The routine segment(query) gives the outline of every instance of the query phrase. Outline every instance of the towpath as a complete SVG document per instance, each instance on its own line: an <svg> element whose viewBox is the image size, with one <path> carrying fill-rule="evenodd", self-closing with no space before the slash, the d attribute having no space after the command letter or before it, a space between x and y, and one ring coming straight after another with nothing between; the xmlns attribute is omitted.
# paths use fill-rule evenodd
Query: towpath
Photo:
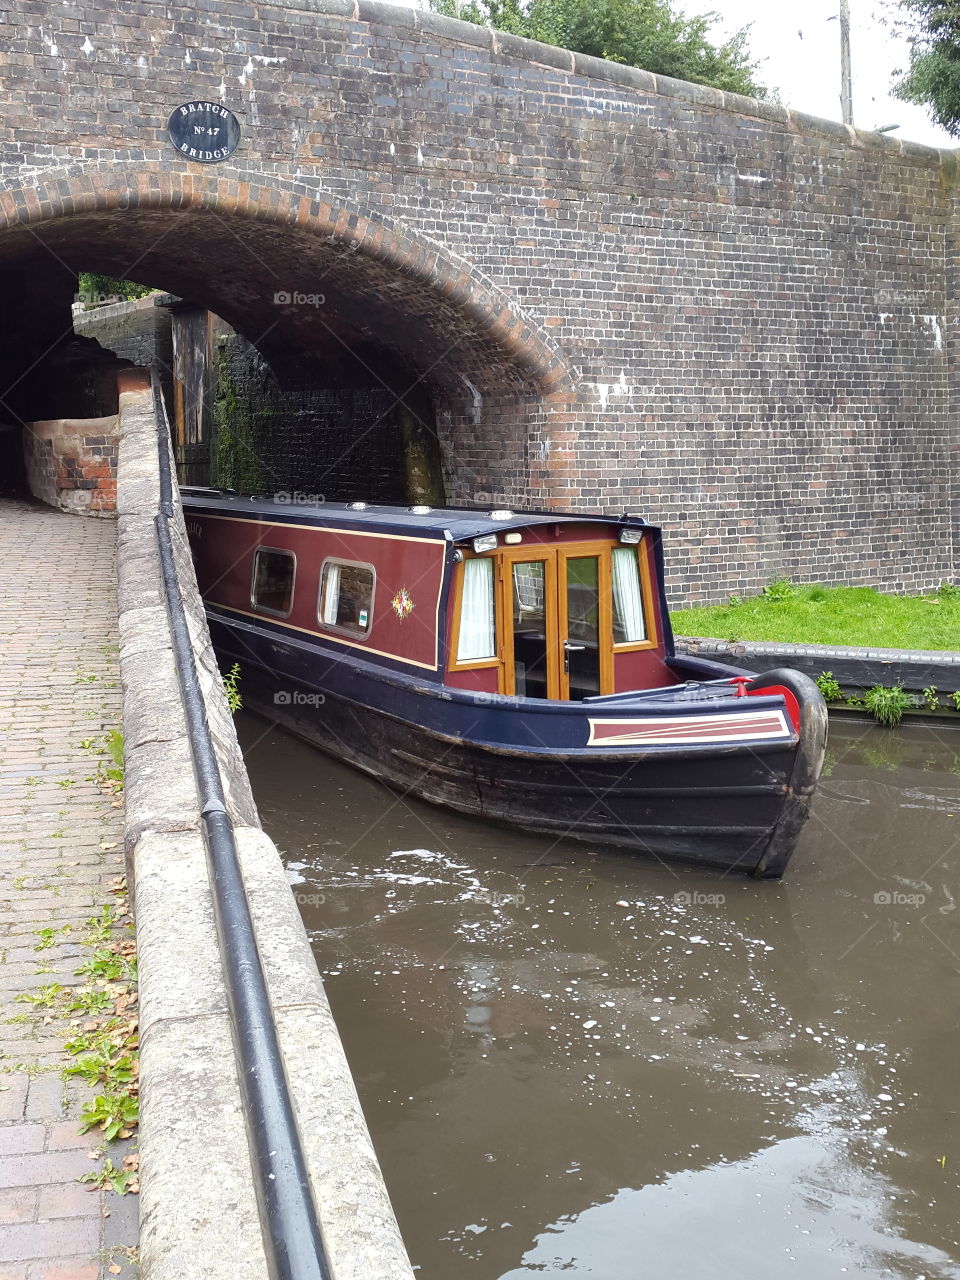
<svg viewBox="0 0 960 1280"><path fill-rule="evenodd" d="M45 1008L16 998L56 984L73 988L90 981L73 972L90 952L82 941L123 871L122 809L96 785L94 749L108 731L120 727L114 522L66 515L25 501L0 501L0 961L0 1280L98 1280L132 1275L132 1248L136 1242L136 1197L89 1190L76 1177L103 1166L98 1131L80 1136L76 1118L93 1091L77 1080L63 1080L65 1021Z"/></svg>

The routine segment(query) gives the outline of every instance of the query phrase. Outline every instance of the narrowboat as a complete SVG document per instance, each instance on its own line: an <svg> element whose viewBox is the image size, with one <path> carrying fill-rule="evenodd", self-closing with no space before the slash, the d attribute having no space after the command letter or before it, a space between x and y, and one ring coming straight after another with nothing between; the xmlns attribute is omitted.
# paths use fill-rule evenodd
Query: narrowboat
<svg viewBox="0 0 960 1280"><path fill-rule="evenodd" d="M665 595L660 531L639 517L324 503L310 507L262 497L185 487L181 502L214 645L224 663L241 663L246 701L320 747L402 791L453 809L555 836L634 850L654 857L777 877L783 873L808 813L826 745L826 707L814 682L784 668L757 674L675 653Z"/></svg>

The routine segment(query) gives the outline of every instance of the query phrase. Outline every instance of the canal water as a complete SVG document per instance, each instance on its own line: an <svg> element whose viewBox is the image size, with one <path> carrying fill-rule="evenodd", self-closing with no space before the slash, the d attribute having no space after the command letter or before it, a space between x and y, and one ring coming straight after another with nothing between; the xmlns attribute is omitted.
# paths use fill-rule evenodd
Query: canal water
<svg viewBox="0 0 960 1280"><path fill-rule="evenodd" d="M321 755L251 714L240 715L241 735L264 825L280 846L317 956L412 1261L425 1280L523 1280L542 1276L618 1280L649 1275L662 1280L825 1280L829 1277L960 1278L960 876L960 731L935 725L891 731L849 720L833 721L827 763L814 810L786 879L778 884L668 868L622 853L518 833L423 805Z"/></svg>

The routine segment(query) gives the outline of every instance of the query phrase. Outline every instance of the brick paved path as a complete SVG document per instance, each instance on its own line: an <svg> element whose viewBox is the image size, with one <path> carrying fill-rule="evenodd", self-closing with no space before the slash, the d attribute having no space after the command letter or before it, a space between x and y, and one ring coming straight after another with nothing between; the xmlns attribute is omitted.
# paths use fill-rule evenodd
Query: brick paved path
<svg viewBox="0 0 960 1280"><path fill-rule="evenodd" d="M101 1166L87 1154L99 1146L99 1132L78 1136L76 1118L91 1091L79 1082L62 1080L64 1023L14 998L53 982L76 985L84 923L111 897L108 887L122 872L122 813L92 782L93 756L79 744L120 726L120 687L116 645L115 522L67 515L22 501L0 501L0 934L0 1280L89 1280L132 1272L128 1246L136 1244L136 1197L87 1190L75 1177ZM37 950L40 929L61 929L52 946Z"/></svg>

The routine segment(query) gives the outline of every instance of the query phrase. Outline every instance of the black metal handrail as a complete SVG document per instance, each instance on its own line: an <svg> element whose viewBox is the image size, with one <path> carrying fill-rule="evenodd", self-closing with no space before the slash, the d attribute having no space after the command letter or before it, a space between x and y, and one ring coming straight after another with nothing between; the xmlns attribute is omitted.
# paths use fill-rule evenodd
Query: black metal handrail
<svg viewBox="0 0 960 1280"><path fill-rule="evenodd" d="M292 1100L241 870L233 825L226 808L223 782L208 722L174 558L169 521L174 512L170 428L156 367L151 372L160 466L160 510L155 523L175 657L198 792L219 945L268 1272L272 1280L332 1280Z"/></svg>

